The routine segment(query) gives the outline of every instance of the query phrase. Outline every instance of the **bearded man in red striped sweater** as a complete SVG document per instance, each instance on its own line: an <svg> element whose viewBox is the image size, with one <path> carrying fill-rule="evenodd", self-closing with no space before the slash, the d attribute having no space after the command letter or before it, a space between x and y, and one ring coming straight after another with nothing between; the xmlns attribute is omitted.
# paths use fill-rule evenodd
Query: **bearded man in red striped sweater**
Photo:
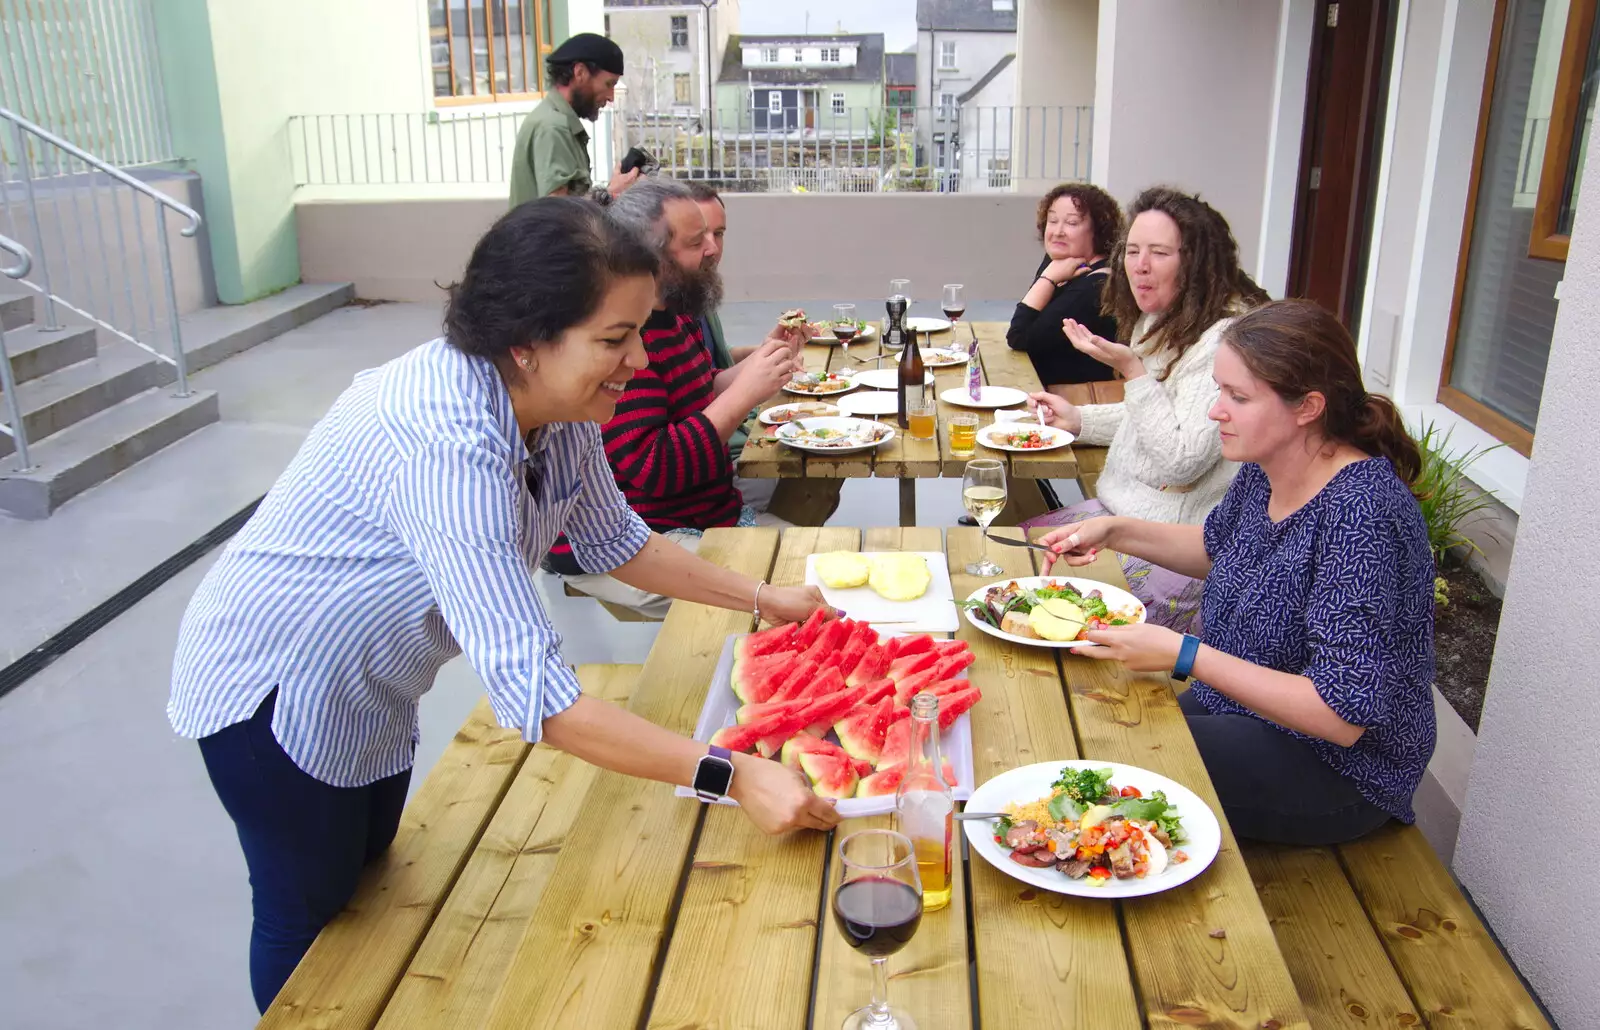
<svg viewBox="0 0 1600 1030"><path fill-rule="evenodd" d="M657 307L639 332L649 363L625 383L612 384L622 392L613 419L602 427L607 456L625 498L651 529L694 551L705 529L742 525L787 525L782 519L747 508L736 485L727 443L752 409L772 397L801 365L799 354L806 332L771 336L735 367L718 371L703 337L702 316L720 305L723 284L715 263L716 247L694 194L677 180L653 178L639 182L607 206L610 217L645 237L662 255ZM671 599L634 589L610 576L582 570L564 537L553 546L545 565L581 592L658 619L664 616ZM634 345L628 335L618 331L617 347Z"/></svg>

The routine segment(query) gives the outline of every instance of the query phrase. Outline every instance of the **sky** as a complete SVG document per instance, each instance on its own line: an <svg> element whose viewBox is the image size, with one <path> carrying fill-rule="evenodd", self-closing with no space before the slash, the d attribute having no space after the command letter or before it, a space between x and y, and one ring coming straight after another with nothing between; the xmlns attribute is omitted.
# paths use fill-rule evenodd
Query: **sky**
<svg viewBox="0 0 1600 1030"><path fill-rule="evenodd" d="M899 52L912 48L916 42L915 13L917 0L807 0L803 4L790 0L741 0L740 32L750 34L799 33L825 33L839 30L855 33L884 32L887 52Z"/></svg>

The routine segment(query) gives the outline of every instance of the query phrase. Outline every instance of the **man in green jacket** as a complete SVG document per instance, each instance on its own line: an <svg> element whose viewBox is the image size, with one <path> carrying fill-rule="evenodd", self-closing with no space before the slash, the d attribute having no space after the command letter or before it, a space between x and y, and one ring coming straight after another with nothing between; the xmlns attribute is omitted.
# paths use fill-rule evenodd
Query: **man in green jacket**
<svg viewBox="0 0 1600 1030"><path fill-rule="evenodd" d="M515 207L530 200L553 195L586 195L592 190L588 133L582 122L597 120L600 111L611 102L624 69L622 50L611 39L591 33L579 33L563 43L545 59L550 88L538 106L527 116L518 132L510 175L510 206ZM623 175L619 169L605 188L615 197L640 176L637 169Z"/></svg>

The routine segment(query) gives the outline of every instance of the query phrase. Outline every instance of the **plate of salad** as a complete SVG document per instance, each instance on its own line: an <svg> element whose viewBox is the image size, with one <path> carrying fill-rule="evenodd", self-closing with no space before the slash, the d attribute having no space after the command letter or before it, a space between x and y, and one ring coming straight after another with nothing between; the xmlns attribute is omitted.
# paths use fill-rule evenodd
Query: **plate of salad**
<svg viewBox="0 0 1600 1030"><path fill-rule="evenodd" d="M956 604L963 608L968 620L979 629L998 638L1020 644L1070 649L1100 646L1086 639L1089 630L1111 626L1136 624L1146 621L1145 605L1125 590L1092 580L1067 577L1027 577L984 586Z"/></svg>
<svg viewBox="0 0 1600 1030"><path fill-rule="evenodd" d="M1075 438L1073 434L1062 429L1034 424L1011 422L996 422L978 431L978 441L988 448L1008 452L1030 452L1056 449L1071 444Z"/></svg>
<svg viewBox="0 0 1600 1030"><path fill-rule="evenodd" d="M855 388L858 384L851 376L828 372L803 372L794 374L789 382L782 388L787 393L805 396L830 395L845 392Z"/></svg>
<svg viewBox="0 0 1600 1030"><path fill-rule="evenodd" d="M1220 850L1221 834L1217 817L1201 799L1182 784L1148 770L1112 762L1075 760L1040 763L1007 771L978 786L965 806L968 812L999 812L1000 819L963 821L971 850L1013 878L1046 890L1087 897L1127 898L1157 893L1193 880L1209 866Z"/></svg>

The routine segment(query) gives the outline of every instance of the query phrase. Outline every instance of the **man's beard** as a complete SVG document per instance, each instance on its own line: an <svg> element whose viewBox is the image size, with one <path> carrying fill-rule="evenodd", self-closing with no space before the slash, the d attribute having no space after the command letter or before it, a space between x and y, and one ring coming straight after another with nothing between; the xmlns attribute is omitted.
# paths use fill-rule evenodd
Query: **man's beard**
<svg viewBox="0 0 1600 1030"><path fill-rule="evenodd" d="M589 89L573 89L569 103L575 113L582 119L590 121L597 121L600 109L598 100L594 92Z"/></svg>
<svg viewBox="0 0 1600 1030"><path fill-rule="evenodd" d="M694 270L684 270L669 258L664 263L661 290L664 308L669 311L701 317L719 308L723 298L723 283L717 268L704 266Z"/></svg>

